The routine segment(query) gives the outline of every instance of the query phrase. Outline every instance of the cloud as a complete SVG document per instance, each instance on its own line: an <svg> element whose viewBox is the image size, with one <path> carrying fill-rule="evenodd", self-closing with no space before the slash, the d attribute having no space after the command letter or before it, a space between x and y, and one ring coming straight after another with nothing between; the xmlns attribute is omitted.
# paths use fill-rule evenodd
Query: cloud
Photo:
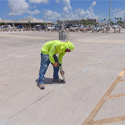
<svg viewBox="0 0 125 125"><path fill-rule="evenodd" d="M115 8L115 9L111 11L114 13L122 11L119 7L119 9Z"/></svg>
<svg viewBox="0 0 125 125"><path fill-rule="evenodd" d="M60 14L57 12L55 12L51 10L46 10L46 16L48 20L56 20L61 19L61 14Z"/></svg>
<svg viewBox="0 0 125 125"><path fill-rule="evenodd" d="M34 14L38 14L41 12L36 9L34 12L33 10L33 12L29 10L30 6L28 5L30 4L25 1L27 0L8 0L8 4L11 9L12 6L13 14L14 15L22 15L23 13ZM8 15L12 15L10 12Z"/></svg>
<svg viewBox="0 0 125 125"><path fill-rule="evenodd" d="M69 8L71 11L72 8L70 4L70 0L63 0L63 5L65 9L66 6L68 10Z"/></svg>
<svg viewBox="0 0 125 125"><path fill-rule="evenodd" d="M116 18L120 18L125 17L125 10L122 11L114 13L114 15Z"/></svg>
<svg viewBox="0 0 125 125"><path fill-rule="evenodd" d="M39 14L40 12L40 11L36 9L36 10L32 12L30 10L29 13L30 14L32 15L33 14Z"/></svg>
<svg viewBox="0 0 125 125"><path fill-rule="evenodd" d="M36 5L32 6L28 7L30 8L36 8Z"/></svg>
<svg viewBox="0 0 125 125"><path fill-rule="evenodd" d="M74 11L76 12L76 13L81 16L84 16L86 12L82 9L78 9Z"/></svg>
<svg viewBox="0 0 125 125"><path fill-rule="evenodd" d="M29 0L30 3L34 3L38 4L43 3L48 4L49 3L48 0Z"/></svg>
<svg viewBox="0 0 125 125"><path fill-rule="evenodd" d="M89 10L92 10L94 8L90 7L89 6Z"/></svg>
<svg viewBox="0 0 125 125"><path fill-rule="evenodd" d="M56 0L56 3L60 3L60 0Z"/></svg>
<svg viewBox="0 0 125 125"><path fill-rule="evenodd" d="M16 14L18 12L19 13L26 12L28 10L29 6L29 4L25 1L27 0L17 0L19 1L15 0L8 0L8 4L11 8L11 5L13 10Z"/></svg>
<svg viewBox="0 0 125 125"><path fill-rule="evenodd" d="M115 18L120 18L125 17L125 10L123 10L119 8L120 9L116 8L115 9L111 11L114 13L114 17L113 18L114 18L117 17Z"/></svg>
<svg viewBox="0 0 125 125"><path fill-rule="evenodd" d="M118 11L116 7L114 10L111 11L114 13L116 13Z"/></svg>
<svg viewBox="0 0 125 125"><path fill-rule="evenodd" d="M96 5L96 1L93 1L92 5L91 3L91 6L95 6Z"/></svg>

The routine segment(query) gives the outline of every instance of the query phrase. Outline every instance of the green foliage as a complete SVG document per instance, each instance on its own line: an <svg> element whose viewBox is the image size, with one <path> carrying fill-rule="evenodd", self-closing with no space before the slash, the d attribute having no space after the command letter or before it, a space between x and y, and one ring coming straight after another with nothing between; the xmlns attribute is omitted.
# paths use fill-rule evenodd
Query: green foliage
<svg viewBox="0 0 125 125"><path fill-rule="evenodd" d="M27 25L24 27L29 28L29 26Z"/></svg>
<svg viewBox="0 0 125 125"><path fill-rule="evenodd" d="M88 25L95 25L95 23L93 22L89 22Z"/></svg>
<svg viewBox="0 0 125 125"><path fill-rule="evenodd" d="M117 25L118 23L121 27L122 24L124 24L124 22L120 20L121 21L117 21Z"/></svg>
<svg viewBox="0 0 125 125"><path fill-rule="evenodd" d="M85 21L84 20L83 25L88 25L88 23L89 22Z"/></svg>
<svg viewBox="0 0 125 125"><path fill-rule="evenodd" d="M1 22L0 25L6 25L6 23L5 22Z"/></svg>
<svg viewBox="0 0 125 125"><path fill-rule="evenodd" d="M113 21L110 21L110 25L113 25L114 24Z"/></svg>
<svg viewBox="0 0 125 125"><path fill-rule="evenodd" d="M56 21L59 22L59 20Z"/></svg>
<svg viewBox="0 0 125 125"><path fill-rule="evenodd" d="M41 26L45 25L45 23L42 23Z"/></svg>

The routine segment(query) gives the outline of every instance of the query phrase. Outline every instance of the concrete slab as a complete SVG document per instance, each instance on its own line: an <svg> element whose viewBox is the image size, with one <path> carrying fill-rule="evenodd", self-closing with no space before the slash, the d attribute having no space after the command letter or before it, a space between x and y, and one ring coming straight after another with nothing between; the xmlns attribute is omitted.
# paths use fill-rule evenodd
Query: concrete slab
<svg viewBox="0 0 125 125"><path fill-rule="evenodd" d="M114 89L111 94L112 95L122 94L125 93L125 88L124 90L125 86L125 81L120 81L116 87Z"/></svg>
<svg viewBox="0 0 125 125"><path fill-rule="evenodd" d="M125 121L120 121L122 122L118 122L109 124L106 125L125 125Z"/></svg>
<svg viewBox="0 0 125 125"><path fill-rule="evenodd" d="M115 117L122 116L124 116L125 112L124 108L125 110L125 102L124 104L125 100L125 97L117 97L119 98L108 99L105 104L104 104L99 112L95 118L94 121L99 120L111 118L114 118L115 120Z"/></svg>
<svg viewBox="0 0 125 125"><path fill-rule="evenodd" d="M115 34L111 32L107 34L97 33L70 33L70 39L75 45L75 50L70 53L66 53L63 59L63 69L65 70L65 74L67 82L66 84L54 84L52 81L53 71L53 67L50 65L45 76L46 78L45 83L46 89L43 91L38 88L35 81L38 77L38 75L40 64L40 49L44 43L50 40L58 39L58 32L26 32L0 33L0 66L0 108L0 124L66 124L82 124L86 119L108 89L112 84L119 74L125 67L124 65L125 63L124 55L125 51L125 41L124 43L125 36L123 31L119 35L118 33ZM113 106L116 107L116 111L115 115L119 117L118 111L124 110L124 105L122 104L119 105L119 101L124 102L124 97L119 100L114 102L118 103ZM115 109L111 109L109 114L107 110L103 110L110 116ZM108 104L113 104L110 102L106 105L109 109ZM101 119L99 115L95 118ZM120 88L117 92L121 92ZM99 113L102 112L102 108Z"/></svg>

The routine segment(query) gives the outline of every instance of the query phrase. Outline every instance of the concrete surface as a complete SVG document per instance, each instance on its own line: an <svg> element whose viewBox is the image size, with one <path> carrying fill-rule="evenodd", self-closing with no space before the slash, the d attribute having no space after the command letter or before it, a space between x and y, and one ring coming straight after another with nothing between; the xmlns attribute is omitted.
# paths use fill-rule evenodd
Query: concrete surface
<svg viewBox="0 0 125 125"><path fill-rule="evenodd" d="M70 41L75 44L75 50L70 53L66 53L63 59L63 68L65 72L66 84L56 84L52 82L53 70L52 64L50 65L45 76L45 84L46 90L41 90L37 87L37 83L34 81L38 78L38 74L40 65L40 49L44 43L51 40L58 39L58 32L16 32L0 33L0 125L26 125L57 124L98 124L123 124L125 119L125 103L124 105L125 98L125 94L124 89L125 85L125 81L119 81L125 78L125 73L123 69L125 68L125 29L120 33L114 33L111 30L110 33L90 33L92 32L84 33L79 32L77 33L69 33ZM109 95L104 96L107 91ZM103 101L99 100L103 99Z"/></svg>

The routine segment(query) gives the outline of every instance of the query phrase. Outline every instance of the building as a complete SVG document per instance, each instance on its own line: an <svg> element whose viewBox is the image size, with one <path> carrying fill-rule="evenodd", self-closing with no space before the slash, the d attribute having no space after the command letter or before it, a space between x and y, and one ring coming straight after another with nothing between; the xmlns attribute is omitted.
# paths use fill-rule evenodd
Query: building
<svg viewBox="0 0 125 125"><path fill-rule="evenodd" d="M106 26L107 24L107 22L102 22L98 24L101 26Z"/></svg>
<svg viewBox="0 0 125 125"><path fill-rule="evenodd" d="M70 24L74 25L83 24L86 20L87 22L88 23L93 22L94 24L98 23L98 19L94 19L84 18L83 20L83 18L79 20L73 20L67 19L69 20L64 20L65 25L66 24ZM59 20L58 25L62 25L63 24L63 20L61 21L60 22Z"/></svg>
<svg viewBox="0 0 125 125"><path fill-rule="evenodd" d="M4 20L0 19L0 23L4 22L8 25L9 25L13 26L13 22L15 26L20 26L18 25L25 26L31 26L32 27L36 25L41 25L42 23L46 23L46 25L52 25L53 23L54 22L50 21L36 20L35 18L26 18L22 19L20 21L14 20L15 21L9 20Z"/></svg>

